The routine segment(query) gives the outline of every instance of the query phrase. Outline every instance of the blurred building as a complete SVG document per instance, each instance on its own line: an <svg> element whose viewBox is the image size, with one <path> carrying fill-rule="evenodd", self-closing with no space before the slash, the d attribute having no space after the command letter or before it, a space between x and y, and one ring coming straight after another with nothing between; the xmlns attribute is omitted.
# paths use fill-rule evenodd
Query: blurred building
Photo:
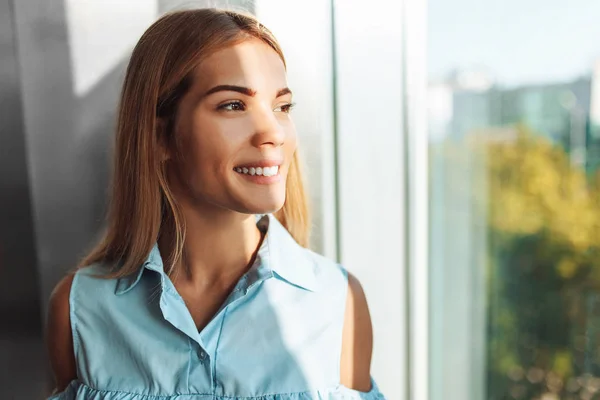
<svg viewBox="0 0 600 400"><path fill-rule="evenodd" d="M463 136L462 132L466 132L489 125L492 118L492 112L489 92L494 86L494 80L491 73L483 69L474 69L472 70L455 70L444 80L430 83L428 90L428 120L431 140L438 141L450 136L454 138Z"/></svg>
<svg viewBox="0 0 600 400"><path fill-rule="evenodd" d="M568 82L528 85L506 88L495 85L493 77L481 71L456 71L445 81L429 84L429 116L431 140L435 142L447 138L453 140L462 140L465 136L477 133L492 132L487 128L523 124L537 134L563 146L570 153L573 165L584 166L591 174L600 164L600 62L597 62L589 75Z"/></svg>
<svg viewBox="0 0 600 400"><path fill-rule="evenodd" d="M600 60L596 60L592 73L590 103L589 120L589 141L587 147L587 168L589 173L597 171L600 166Z"/></svg>

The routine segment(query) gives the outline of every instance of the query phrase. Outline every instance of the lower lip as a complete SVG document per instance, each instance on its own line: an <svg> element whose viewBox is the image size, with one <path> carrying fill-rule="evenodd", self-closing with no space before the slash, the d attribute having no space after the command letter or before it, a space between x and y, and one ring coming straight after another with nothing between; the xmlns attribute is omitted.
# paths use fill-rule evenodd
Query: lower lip
<svg viewBox="0 0 600 400"><path fill-rule="evenodd" d="M281 180L281 176L279 172L276 175L272 176L252 175L240 173L234 170L234 173L247 180L253 183L263 185L267 185L276 183Z"/></svg>

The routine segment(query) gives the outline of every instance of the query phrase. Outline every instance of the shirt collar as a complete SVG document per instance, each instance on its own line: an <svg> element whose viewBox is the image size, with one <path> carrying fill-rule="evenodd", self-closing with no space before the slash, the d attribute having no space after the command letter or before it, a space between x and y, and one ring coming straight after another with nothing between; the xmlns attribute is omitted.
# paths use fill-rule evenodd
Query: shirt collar
<svg viewBox="0 0 600 400"><path fill-rule="evenodd" d="M115 292L118 295L124 294L133 288L138 283L146 269L158 272L162 278L165 274L161 255L157 243L155 243L152 248L146 260L136 272L130 275L118 279Z"/></svg>
<svg viewBox="0 0 600 400"><path fill-rule="evenodd" d="M316 291L317 288L315 270L315 262L309 251L298 244L284 226L271 214L266 214L258 223L268 224L268 229L263 243L259 251L259 256L264 267L270 269L281 278L289 283L311 291Z"/></svg>
<svg viewBox="0 0 600 400"><path fill-rule="evenodd" d="M257 215L257 225L262 229L266 229L266 234L258 253L259 268L273 271L281 279L291 284L310 291L316 291L317 288L314 261L310 251L300 246L282 224L271 214ZM157 244L155 242L146 260L136 273L118 279L115 292L118 295L124 294L133 288L140 280L145 270L152 270L159 273L164 280L166 276L161 255Z"/></svg>

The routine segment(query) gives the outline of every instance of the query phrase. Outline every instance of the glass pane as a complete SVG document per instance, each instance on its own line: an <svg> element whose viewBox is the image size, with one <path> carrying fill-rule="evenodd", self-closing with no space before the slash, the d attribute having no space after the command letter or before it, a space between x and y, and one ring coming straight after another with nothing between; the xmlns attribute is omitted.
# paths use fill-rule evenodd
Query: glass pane
<svg viewBox="0 0 600 400"><path fill-rule="evenodd" d="M488 2L429 0L429 89L428 104L430 168L431 399L600 399L600 45L600 3L596 0L544 0Z"/></svg>

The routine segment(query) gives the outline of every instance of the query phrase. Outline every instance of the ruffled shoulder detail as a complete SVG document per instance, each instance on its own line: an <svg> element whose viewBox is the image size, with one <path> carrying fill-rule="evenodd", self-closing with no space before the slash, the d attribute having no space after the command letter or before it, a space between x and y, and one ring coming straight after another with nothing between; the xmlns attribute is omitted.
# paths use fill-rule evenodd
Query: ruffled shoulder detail
<svg viewBox="0 0 600 400"><path fill-rule="evenodd" d="M233 400L249 400L253 398L249 397L233 397L225 396L221 397L210 394L175 394L171 396L161 396L149 395L119 391L111 391L94 389L86 385L79 381L73 380L65 390L48 398L47 400L197 400L210 399ZM284 394L272 394L259 396L255 399L266 400L376 400L386 400L374 380L371 380L372 386L370 392L361 392L339 385L335 388L313 392L307 392Z"/></svg>
<svg viewBox="0 0 600 400"><path fill-rule="evenodd" d="M325 399L334 400L342 400L340 399L349 400L385 400L385 398L379 389L375 381L371 378L371 390L368 392L363 392L351 389L344 386L340 385L329 394Z"/></svg>

